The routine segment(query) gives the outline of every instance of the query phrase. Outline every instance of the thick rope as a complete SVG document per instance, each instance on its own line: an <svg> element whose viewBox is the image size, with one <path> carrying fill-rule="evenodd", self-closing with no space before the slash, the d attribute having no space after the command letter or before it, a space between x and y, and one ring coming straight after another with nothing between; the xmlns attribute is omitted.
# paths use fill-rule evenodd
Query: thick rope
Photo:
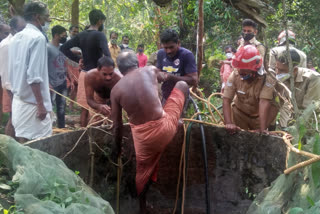
<svg viewBox="0 0 320 214"><path fill-rule="evenodd" d="M221 121L224 121L224 119L220 112L219 111L210 101L210 100L212 97L212 96L221 95L220 93L214 93L209 96L209 97L210 99L208 99L207 100L198 96L197 94L193 92L191 88L190 89L190 94L197 98L199 100L206 104L207 104L209 111L212 117L213 117L212 120L216 122L214 123L218 123L214 117L212 112L211 107L215 110L215 113L216 111L219 117L220 117Z"/></svg>
<svg viewBox="0 0 320 214"><path fill-rule="evenodd" d="M66 96L65 96L58 92L53 89L50 88L51 91L59 95L73 103L87 110L93 114L98 114L98 116L100 116L106 120L111 123L112 123L114 122L103 115L92 110L88 108L73 100Z"/></svg>
<svg viewBox="0 0 320 214"><path fill-rule="evenodd" d="M183 195L182 200L184 205L185 187L185 167L186 161L185 156L186 138L186 124L183 124L184 132L184 138L181 151L179 166L179 171L177 183L176 194L175 205L172 213L175 214L177 209L179 196L180 184L181 177L182 171L182 167L183 169ZM184 213L182 212L181 212L182 214ZM184 206L183 204L182 206Z"/></svg>
<svg viewBox="0 0 320 214"><path fill-rule="evenodd" d="M285 132L281 131L271 131L273 132L268 132L272 135L282 135L283 142L285 143L288 149L288 152L286 162L286 170L284 170L284 174L288 174L298 169L309 165L315 162L320 161L320 156L312 153L300 150L294 147L291 143L289 139L289 134ZM211 117L208 118L210 118L212 122L208 122L200 121L193 119L198 115L197 113L193 115L190 119L186 118L182 118L184 122L190 122L199 123L210 126L217 127L226 127L223 125L219 124L218 125L216 120L214 119L211 107L217 112L222 122L223 121L224 121L222 116L216 107L210 102L212 97L218 95L222 95L219 93L212 93L206 101L205 99L200 97L196 94L190 89L190 93L199 100L207 104ZM305 156L310 158L312 158L308 160L297 164L289 168L287 163L288 155L291 150L297 154ZM204 115L206 115L204 113L200 113ZM281 96L279 93L277 95ZM281 98L285 100L282 96Z"/></svg>
<svg viewBox="0 0 320 214"><path fill-rule="evenodd" d="M195 113L190 119L186 118L182 118L184 122L188 122L187 125L191 122L204 124L205 125L216 127L226 127L218 123L214 116L211 108L213 108L220 118L220 122L224 121L223 117L219 111L211 102L211 98L214 96L221 95L221 93L215 93L211 94L207 100L199 96L190 89L190 93L195 97L202 102L203 108L206 103L209 110L210 116L203 113ZM280 131L276 131L274 132L270 132L270 134L281 134L283 140L287 146L289 150L301 155L303 155L312 158L308 160L295 165L285 170L284 173L288 174L298 169L309 165L315 162L320 161L320 156L307 152L298 149L293 146L288 138L288 133ZM179 168L179 172L175 205L173 212L174 213L176 212L178 199L181 175L183 173L182 205L181 210L183 214L184 211L185 192L186 184L186 176L185 178L186 171L185 167L186 161L185 152L186 130L186 124L184 124L184 141L182 147ZM62 159L68 156L77 146L84 135L90 127L101 122L106 121L112 123L112 121L103 115L95 112L89 109L75 101L61 94L53 89L50 90L85 109L94 114L94 115L89 122L89 125L87 126L74 146ZM120 213L120 188L122 172L122 169L125 164L129 162L129 159L123 166L121 158L118 157L118 164L116 164L108 157L109 161L118 168L117 175L117 208L116 213ZM211 120L211 123L197 120L193 119L200 114L203 114ZM95 122L91 124L91 120L98 116L103 118L102 120ZM201 90L197 89L201 94ZM92 143L98 146L95 142ZM107 133L111 135L113 134ZM102 149L99 147L101 151ZM183 172L181 173L181 169Z"/></svg>

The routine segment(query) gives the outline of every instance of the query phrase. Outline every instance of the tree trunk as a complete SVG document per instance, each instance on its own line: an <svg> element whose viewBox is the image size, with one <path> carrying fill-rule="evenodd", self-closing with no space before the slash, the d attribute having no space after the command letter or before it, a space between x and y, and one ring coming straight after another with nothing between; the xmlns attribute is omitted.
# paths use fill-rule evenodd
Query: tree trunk
<svg viewBox="0 0 320 214"><path fill-rule="evenodd" d="M199 9L198 24L199 28L198 29L198 50L197 63L198 77L199 79L200 75L202 68L203 50L203 43L204 29L204 25L203 8L203 0L199 0Z"/></svg>
<svg viewBox="0 0 320 214"><path fill-rule="evenodd" d="M158 51L161 47L160 34L161 34L163 30L164 22L161 16L161 9L159 7L155 7L154 10L156 15L154 21L156 27L155 38L154 36L157 46Z"/></svg>
<svg viewBox="0 0 320 214"><path fill-rule="evenodd" d="M23 14L23 8L25 1L26 0L8 0L9 2L9 12L11 16L19 15L22 16Z"/></svg>
<svg viewBox="0 0 320 214"><path fill-rule="evenodd" d="M245 15L254 20L260 24L265 27L267 26L267 21L266 23L265 18L260 14L263 12L267 14L269 14L275 12L274 8L271 7L267 2L267 0L224 0L226 3L234 7L245 14Z"/></svg>
<svg viewBox="0 0 320 214"><path fill-rule="evenodd" d="M72 6L71 17L72 15L71 20L71 24L74 25L79 26L79 0L73 0Z"/></svg>

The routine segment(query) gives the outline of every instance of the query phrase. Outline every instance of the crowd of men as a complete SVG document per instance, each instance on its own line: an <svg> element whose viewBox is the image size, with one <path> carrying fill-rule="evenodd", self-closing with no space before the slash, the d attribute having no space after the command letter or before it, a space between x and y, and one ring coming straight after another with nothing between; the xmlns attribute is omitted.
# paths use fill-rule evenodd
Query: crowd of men
<svg viewBox="0 0 320 214"><path fill-rule="evenodd" d="M6 134L15 138L21 143L38 138L51 136L53 127L53 105L56 105L57 128L65 128L65 119L66 97L74 98L82 108L80 118L82 127L87 126L88 122L100 125L92 120L100 118L92 118L97 112L100 116L112 118L113 122L115 140L119 156L121 152L122 126L122 108L126 111L133 134L137 165L136 183L141 207L141 214L146 212L146 202L145 195L150 183L157 180L157 165L162 153L177 132L178 124L190 86L196 86L198 79L194 55L187 49L180 47L180 42L177 32L171 29L164 30L161 34L160 38L163 48L152 55L151 62L144 53L144 45L139 43L136 54L129 46L129 36L123 36L121 46L117 45L118 32L110 32L109 43L103 31L106 17L101 10L93 9L89 14L90 25L81 32L79 26L71 26L67 36L67 29L59 25L49 27L51 21L49 11L46 4L37 1L25 4L23 17L17 16L12 18L9 26L5 24L0 25L1 80L3 89L2 112L10 112L10 118L7 125ZM161 90L162 98L158 92L158 83L163 83ZM47 34L50 27L51 32L51 41L49 41Z"/></svg>
<svg viewBox="0 0 320 214"><path fill-rule="evenodd" d="M136 184L142 213L146 213L146 193L150 184L157 180L157 165L164 150L177 132L179 121L189 93L189 87L198 85L198 78L195 57L191 51L181 46L177 31L170 29L164 30L160 36L162 48L148 58L144 53L144 45L139 43L136 54L129 46L129 37L124 34L120 47L117 42L118 33L113 31L109 36L110 43L103 32L106 17L101 10L93 9L89 14L90 25L81 32L79 26L71 26L67 36L67 29L59 25L51 27L51 42L47 36L50 23L50 15L46 4L39 2L32 2L25 5L23 17L13 17L8 25L0 24L0 69L2 96L2 112L11 112L5 133L22 142L52 135L52 115L53 105L56 105L57 127L65 128L66 97L76 100L81 107L80 121L83 128L89 123L99 122L101 118L93 116L97 113L112 119L117 153L121 155L122 129L122 108L127 113L133 137L137 163ZM278 47L271 48L268 71L263 66L267 49L254 37L258 34L256 22L246 18L242 24L242 34L238 41L239 46L237 50L228 45L225 49L227 60L223 60L220 73L223 97L223 110L226 129L232 133L240 129L266 131L274 125L276 116L280 110L280 125L285 128L292 118L289 81L291 75L287 58L288 53L285 47L286 33L282 32L278 39ZM294 67L293 76L297 103L300 110L304 109L314 100L320 100L320 74L306 67L306 55L295 47L295 34L289 30L290 54ZM159 83L162 83L159 94Z"/></svg>

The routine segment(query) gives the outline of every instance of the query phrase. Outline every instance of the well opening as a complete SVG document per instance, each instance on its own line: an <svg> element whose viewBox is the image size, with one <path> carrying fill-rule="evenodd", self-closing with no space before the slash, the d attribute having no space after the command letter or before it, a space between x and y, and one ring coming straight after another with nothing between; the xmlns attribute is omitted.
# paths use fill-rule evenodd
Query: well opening
<svg viewBox="0 0 320 214"><path fill-rule="evenodd" d="M228 134L224 128L205 126L206 141L211 203L211 212L217 214L241 214L246 212L256 195L266 187L280 175L285 168L287 149L281 138L242 131L234 135ZM153 208L153 213L172 213L175 201L180 156L183 139L183 132L182 127L164 152L159 165L158 182L152 185L147 196L148 205ZM194 125L191 134L191 141L188 162L186 190L185 213L197 213L201 214L206 212L205 195L205 180L202 153L201 135L198 125ZM127 125L124 132L127 139L124 144L124 155L123 162L129 162L124 166L121 184L121 213L138 213L138 202L135 191L135 158L130 129ZM93 146L94 150L94 183L93 187L103 198L107 200L115 207L117 173L117 169L97 146ZM75 131L28 143L30 147L39 149L60 158L70 151L79 138L83 131ZM88 135L86 133L73 152L63 160L71 170L80 172L80 176L88 183L90 175L90 163ZM113 140L111 135L107 135L100 130L92 129L93 138L100 148L104 149L112 161L116 160L113 150Z"/></svg>

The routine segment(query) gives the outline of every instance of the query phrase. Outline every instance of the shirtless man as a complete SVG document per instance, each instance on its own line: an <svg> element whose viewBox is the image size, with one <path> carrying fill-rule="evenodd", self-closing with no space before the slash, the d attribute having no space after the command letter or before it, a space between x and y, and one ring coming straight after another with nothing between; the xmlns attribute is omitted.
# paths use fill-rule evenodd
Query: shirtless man
<svg viewBox="0 0 320 214"><path fill-rule="evenodd" d="M118 55L117 62L119 69L124 76L114 87L111 92L112 114L112 118L114 127L114 131L118 154L121 155L122 125L122 108L126 111L128 115L133 137L136 156L136 187L140 202L140 213L146 213L146 194L149 185L157 180L157 166L163 152L176 133L178 125L178 121L182 112L185 100L188 93L188 85L183 81L178 81L171 93L164 107L162 107L158 94L158 81L164 81L167 74L159 71L156 67L150 66L138 69L138 60L134 52L123 52Z"/></svg>
<svg viewBox="0 0 320 214"><path fill-rule="evenodd" d="M121 79L122 75L114 71L115 64L111 57L104 56L99 59L97 64L97 68L93 69L86 73L85 78L85 84L86 96L88 104L95 112L102 114L106 116L110 116L110 103L108 104L110 97L111 90L116 83ZM94 115L89 115L92 116Z"/></svg>

